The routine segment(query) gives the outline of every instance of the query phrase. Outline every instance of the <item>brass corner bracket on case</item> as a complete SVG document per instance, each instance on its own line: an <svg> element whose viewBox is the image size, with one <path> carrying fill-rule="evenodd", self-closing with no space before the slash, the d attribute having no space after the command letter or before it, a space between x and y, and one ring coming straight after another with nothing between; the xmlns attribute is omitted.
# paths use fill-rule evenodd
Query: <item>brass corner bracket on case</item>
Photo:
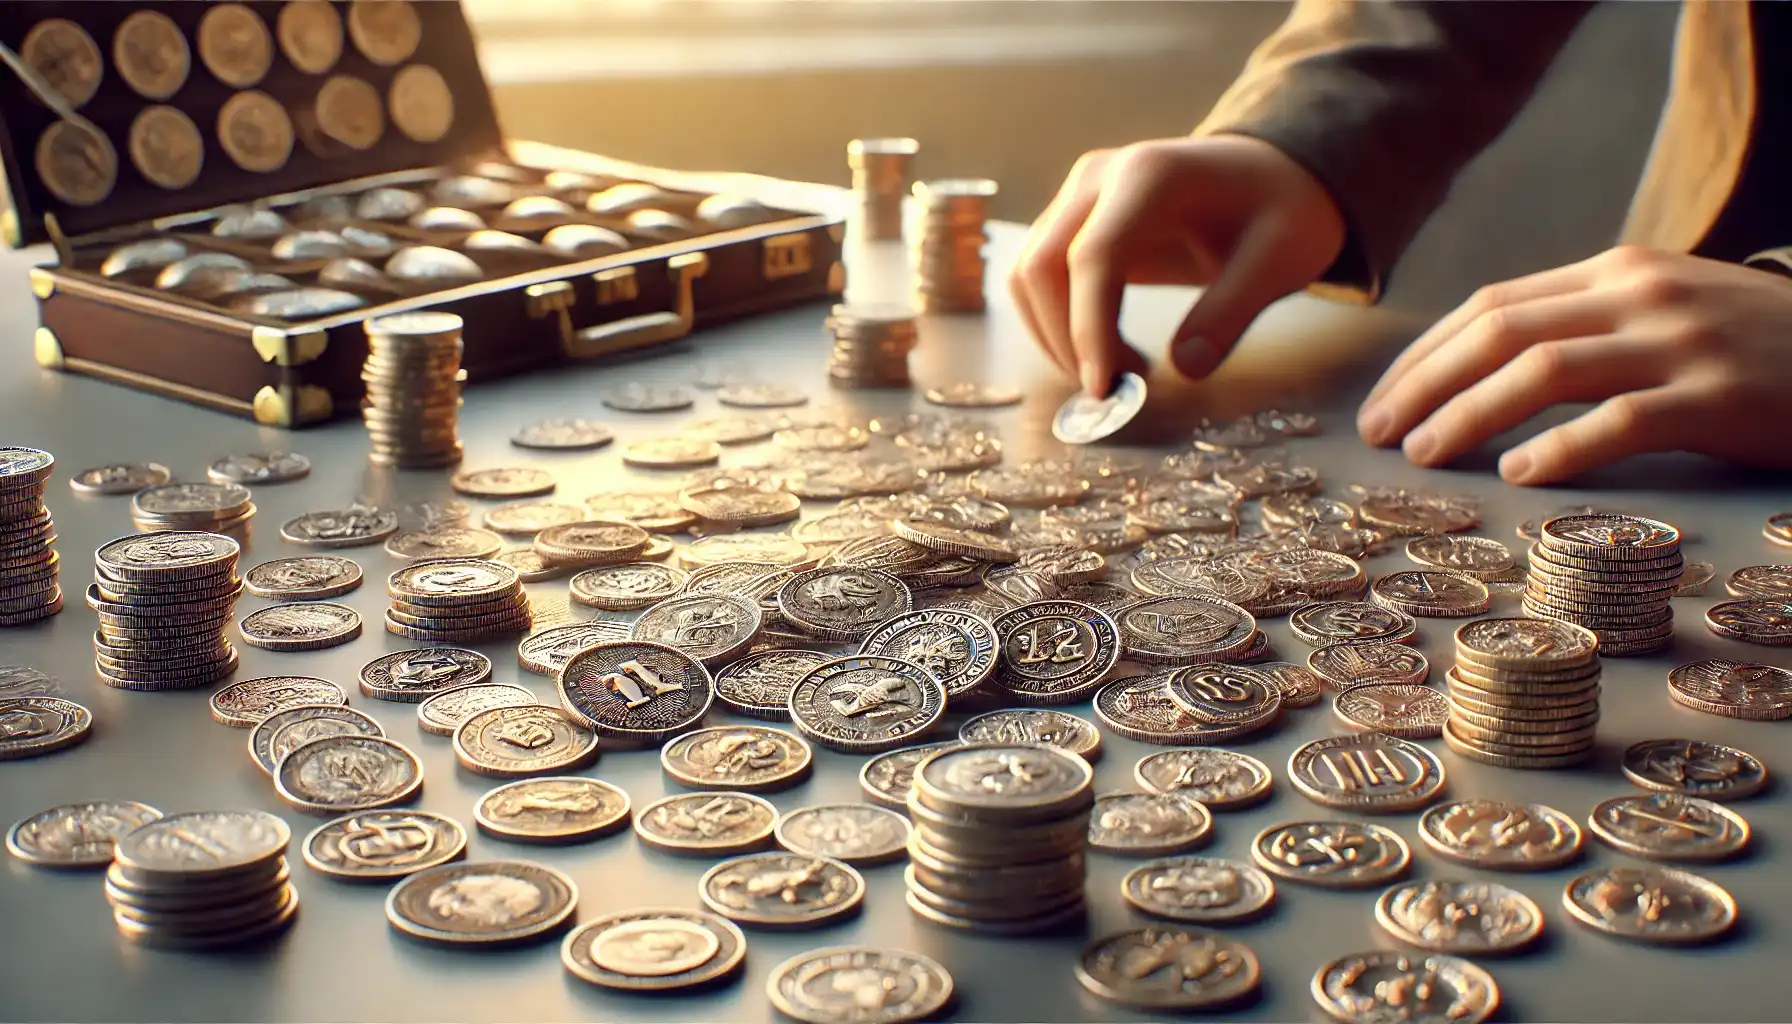
<svg viewBox="0 0 1792 1024"><path fill-rule="evenodd" d="M33 294L39 300L46 300L55 294L56 285L54 279L47 269L42 267L33 267L29 269L30 286Z"/></svg>
<svg viewBox="0 0 1792 1024"><path fill-rule="evenodd" d="M333 411L333 403L328 390L319 387L307 385L264 386L255 396L252 406L254 420L261 425L287 428L319 422L329 419Z"/></svg>
<svg viewBox="0 0 1792 1024"><path fill-rule="evenodd" d="M34 334L34 358L38 365L46 369L63 370L67 367L63 349L58 338L52 330L46 327L39 327Z"/></svg>
<svg viewBox="0 0 1792 1024"><path fill-rule="evenodd" d="M706 253L696 252L677 255L667 260L667 272L674 289L673 310L634 316L591 327L575 328L571 311L577 297L569 281L544 282L524 289L526 313L532 319L553 319L558 329L563 352L569 359L583 359L677 340L689 334L695 323L694 281L709 270L709 259ZM636 267L627 265L592 274L600 306L631 300L640 295Z"/></svg>
<svg viewBox="0 0 1792 1024"><path fill-rule="evenodd" d="M328 346L328 337L325 331L317 330L292 332L277 328L257 325L251 329L251 343L263 361L286 367L302 365L313 361L322 356Z"/></svg>

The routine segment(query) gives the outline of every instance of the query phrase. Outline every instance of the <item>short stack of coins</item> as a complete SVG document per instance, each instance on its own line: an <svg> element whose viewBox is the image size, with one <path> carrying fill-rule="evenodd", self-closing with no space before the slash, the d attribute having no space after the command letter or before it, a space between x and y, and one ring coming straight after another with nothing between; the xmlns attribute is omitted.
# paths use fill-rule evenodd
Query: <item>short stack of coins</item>
<svg viewBox="0 0 1792 1024"><path fill-rule="evenodd" d="M902 202L907 189L912 162L919 149L918 142L911 138L870 138L852 140L848 146L848 160L852 175L852 192L858 208L861 237L871 241L901 239L903 229Z"/></svg>
<svg viewBox="0 0 1792 1024"><path fill-rule="evenodd" d="M0 626L19 626L44 619L62 610L62 597L58 580L58 558L53 546L56 539L54 521L44 503L45 488L55 465L51 454L31 448L0 447Z"/></svg>
<svg viewBox="0 0 1792 1024"><path fill-rule="evenodd" d="M1670 602L1685 570L1678 530L1669 524L1633 516L1595 513L1554 518L1541 525L1538 541L1532 545L1523 609L1527 615L1570 622L1594 631L1599 637L1601 656L1649 655L1666 647L1673 638L1673 613Z"/></svg>
<svg viewBox="0 0 1792 1024"><path fill-rule="evenodd" d="M1594 754L1601 679L1600 640L1593 631L1562 620L1535 618L1477 619L1456 631L1456 662L1447 674L1448 719L1444 739L1463 757L1503 767L1536 769L1569 767L1583 763Z"/></svg>
<svg viewBox="0 0 1792 1024"><path fill-rule="evenodd" d="M1085 854L1093 796L1091 769L1078 755L1050 746L969 745L952 750L953 757L976 760L944 769L945 783L918 767L906 804L913 826L909 844L910 863L905 874L907 901L914 914L938 924L990 934L1023 935L1049 930L1082 918L1084 912ZM951 777L988 777L989 787L980 793L951 785ZM1056 780L1071 780L1069 785L1054 785Z"/></svg>
<svg viewBox="0 0 1792 1024"><path fill-rule="evenodd" d="M841 304L834 307L827 324L834 340L828 371L830 382L837 387L852 389L888 389L909 387L911 383L908 358L919 341L914 309L897 305Z"/></svg>
<svg viewBox="0 0 1792 1024"><path fill-rule="evenodd" d="M249 489L237 483L223 482L169 483L147 487L133 494L130 509L133 524L143 533L202 531L224 535L245 543L256 509Z"/></svg>
<svg viewBox="0 0 1792 1024"><path fill-rule="evenodd" d="M418 641L448 644L476 643L527 632L533 623L530 605L519 574L510 566L483 559L447 558L418 561L388 576L388 593L392 603L385 616L386 631Z"/></svg>
<svg viewBox="0 0 1792 1024"><path fill-rule="evenodd" d="M918 202L917 229L913 234L912 253L914 262L913 303L920 311L928 313L981 312L985 307L986 264L983 251L988 239L986 228L990 201L997 194L997 183L984 179L950 179L917 182L912 190Z"/></svg>
<svg viewBox="0 0 1792 1024"><path fill-rule="evenodd" d="M234 539L207 531L142 533L113 541L100 548L95 557L95 581L87 593L87 602L98 614L99 628L93 636L96 670L105 684L117 689L151 691L206 687L234 673L240 660L227 635L243 585L236 571L241 548Z"/></svg>
<svg viewBox="0 0 1792 1024"><path fill-rule="evenodd" d="M371 445L370 458L376 464L405 468L437 468L460 463L464 451L458 435L458 414L461 404L463 319L453 314L426 311L394 315L366 322L369 355L362 371L366 395L362 410Z"/></svg>
<svg viewBox="0 0 1792 1024"><path fill-rule="evenodd" d="M144 945L173 948L217 948L235 946L276 934L291 924L299 907L285 855L291 832L279 818L261 811L212 811L174 815L139 827L121 838L103 886L118 928L125 936Z"/></svg>

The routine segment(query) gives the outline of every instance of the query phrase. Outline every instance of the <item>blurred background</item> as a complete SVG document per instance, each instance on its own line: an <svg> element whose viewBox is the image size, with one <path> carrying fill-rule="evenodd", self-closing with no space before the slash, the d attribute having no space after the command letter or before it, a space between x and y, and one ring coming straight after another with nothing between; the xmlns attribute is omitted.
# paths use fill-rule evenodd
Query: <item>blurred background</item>
<svg viewBox="0 0 1792 1024"><path fill-rule="evenodd" d="M507 134L682 169L743 170L803 180L846 184L845 141L859 135L912 135L922 142L920 176L988 176L1001 182L997 217L1027 222L1048 202L1071 163L1085 150L1191 130L1257 45L1286 15L1286 3L1189 0L463 0L481 42L483 63ZM1425 311L1446 309L1480 284L1588 255L1608 245L1618 229L1660 113L1677 5L1665 3L1603 4L1584 24L1519 122L1474 165L1394 275L1389 303Z"/></svg>

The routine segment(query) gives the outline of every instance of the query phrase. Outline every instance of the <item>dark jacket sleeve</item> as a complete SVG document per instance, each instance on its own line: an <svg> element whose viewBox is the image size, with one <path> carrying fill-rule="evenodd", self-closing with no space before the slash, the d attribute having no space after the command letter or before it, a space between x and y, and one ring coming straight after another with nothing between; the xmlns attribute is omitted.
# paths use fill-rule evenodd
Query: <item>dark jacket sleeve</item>
<svg viewBox="0 0 1792 1024"><path fill-rule="evenodd" d="M1360 301L1378 299L1389 270L1443 198L1460 169L1496 137L1523 106L1565 42L1590 8L1591 2L1465 0L1299 0L1285 23L1254 51L1245 68L1195 133L1237 133L1270 142L1309 169L1328 189L1343 212L1350 232L1344 252L1317 290Z"/></svg>

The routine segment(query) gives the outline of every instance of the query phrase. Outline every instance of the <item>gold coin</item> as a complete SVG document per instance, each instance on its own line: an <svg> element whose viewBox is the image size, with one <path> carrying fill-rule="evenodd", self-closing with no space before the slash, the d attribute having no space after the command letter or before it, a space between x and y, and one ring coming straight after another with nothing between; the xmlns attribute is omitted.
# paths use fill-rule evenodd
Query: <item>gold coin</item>
<svg viewBox="0 0 1792 1024"><path fill-rule="evenodd" d="M270 173L285 165L293 148L294 132L291 120L284 108L268 94L258 91L247 91L233 95L219 112L218 133L221 146L235 163L246 170Z"/></svg>
<svg viewBox="0 0 1792 1024"><path fill-rule="evenodd" d="M341 57L344 39L344 30L340 16L327 0L294 0L283 7L276 23L276 31L281 49L294 66L307 74L322 74L334 66Z"/></svg>
<svg viewBox="0 0 1792 1024"><path fill-rule="evenodd" d="M18 50L22 60L41 75L54 90L77 108L88 102L96 93L103 75L104 63L99 47L88 33L74 22L63 19L47 19L32 27Z"/></svg>
<svg viewBox="0 0 1792 1024"><path fill-rule="evenodd" d="M202 61L217 79L236 88L252 87L266 75L272 64L273 42L265 23L252 10L240 3L219 3L211 6L198 26L198 48Z"/></svg>
<svg viewBox="0 0 1792 1024"><path fill-rule="evenodd" d="M56 197L74 206L91 206L105 199L113 189L117 176L117 156L111 142L104 135L66 121L57 121L40 138L36 153L36 165L39 177Z"/></svg>
<svg viewBox="0 0 1792 1024"><path fill-rule="evenodd" d="M408 0L358 0L351 6L348 18L349 33L357 49L376 64L395 65L407 60L416 50L421 40L422 28L417 14Z"/></svg>
<svg viewBox="0 0 1792 1024"><path fill-rule="evenodd" d="M453 96L446 81L435 68L415 63L400 70L391 84L388 99L392 121L403 134L417 142L432 143L441 139L448 133L454 118Z"/></svg>
<svg viewBox="0 0 1792 1024"><path fill-rule="evenodd" d="M128 147L134 165L145 178L164 189L177 190L187 186L197 179L203 164L203 141L197 125L183 112L171 106L155 105L144 109L134 120L130 128Z"/></svg>
<svg viewBox="0 0 1792 1024"><path fill-rule="evenodd" d="M187 41L176 24L163 13L141 9L127 17L115 32L113 43L113 58L121 76L134 91L151 99L164 100L178 91L185 82L190 71L191 55Z"/></svg>
<svg viewBox="0 0 1792 1024"><path fill-rule="evenodd" d="M379 93L363 79L337 74L326 81L317 96L315 107L317 123L325 135L356 150L368 150L377 143L384 131L384 116Z"/></svg>

